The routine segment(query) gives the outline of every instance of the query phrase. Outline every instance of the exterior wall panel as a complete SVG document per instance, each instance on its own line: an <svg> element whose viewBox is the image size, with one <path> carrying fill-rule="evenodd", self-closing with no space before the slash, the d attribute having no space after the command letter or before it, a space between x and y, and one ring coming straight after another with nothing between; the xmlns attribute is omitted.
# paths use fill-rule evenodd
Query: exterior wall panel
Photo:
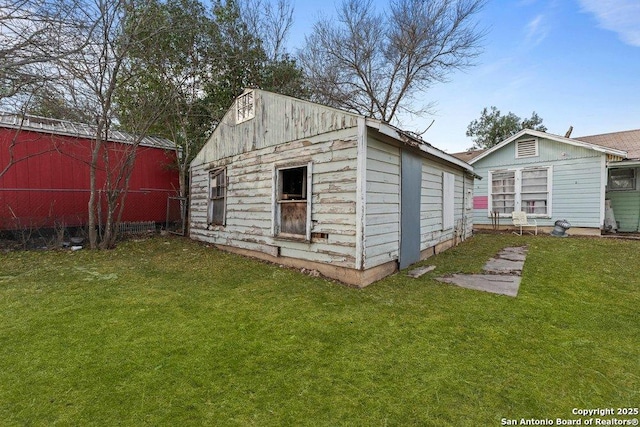
<svg viewBox="0 0 640 427"><path fill-rule="evenodd" d="M551 218L535 218L539 226L552 226L557 219L565 219L571 223L573 227L591 227L600 228L601 196L601 178L602 158L605 154L581 147L573 146L541 138L539 138L539 156L515 159L515 141L505 146L501 149L474 163L474 171L483 178L474 182L474 197L489 197L488 188L491 184L488 180L488 172L493 170L552 166ZM492 224L488 208L474 209L473 221L476 224ZM500 224L505 225L511 224L511 218L500 218Z"/></svg>

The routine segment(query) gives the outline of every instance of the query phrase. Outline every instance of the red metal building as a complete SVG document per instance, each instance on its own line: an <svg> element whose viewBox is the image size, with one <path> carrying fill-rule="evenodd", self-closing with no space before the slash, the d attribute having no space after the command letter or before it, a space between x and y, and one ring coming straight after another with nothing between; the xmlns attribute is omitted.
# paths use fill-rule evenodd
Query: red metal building
<svg viewBox="0 0 640 427"><path fill-rule="evenodd" d="M96 132L91 126L52 119L0 113L0 230L31 228L52 228L63 224L67 227L87 225L88 215L90 160L95 141L92 136ZM137 148L133 170L129 183L122 222L152 221L159 223L165 222L168 197L177 195L179 186L177 170L172 166L175 162L174 144L165 138L145 137ZM113 180L126 154L133 149L134 136L122 132L114 131L104 146L97 176L97 185L100 190L100 205L103 213L106 207L104 192L109 171ZM100 215L99 221L104 222L105 215Z"/></svg>

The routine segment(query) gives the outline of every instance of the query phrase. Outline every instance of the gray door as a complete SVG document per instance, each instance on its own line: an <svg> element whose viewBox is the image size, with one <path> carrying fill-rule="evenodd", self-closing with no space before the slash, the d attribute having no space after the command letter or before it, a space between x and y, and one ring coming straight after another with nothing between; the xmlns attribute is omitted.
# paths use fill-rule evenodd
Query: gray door
<svg viewBox="0 0 640 427"><path fill-rule="evenodd" d="M400 246L399 265L400 269L404 268L420 260L420 210L421 194L422 162L421 157L403 149L401 159L401 213L400 236Z"/></svg>

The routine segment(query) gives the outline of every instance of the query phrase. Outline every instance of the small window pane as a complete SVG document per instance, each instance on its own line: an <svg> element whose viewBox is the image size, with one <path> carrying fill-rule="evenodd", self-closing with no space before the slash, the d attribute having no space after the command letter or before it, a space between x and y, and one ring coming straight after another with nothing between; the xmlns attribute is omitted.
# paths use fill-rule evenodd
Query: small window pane
<svg viewBox="0 0 640 427"><path fill-rule="evenodd" d="M609 173L609 181L608 185L610 190L635 190L636 186L635 169L612 169Z"/></svg>
<svg viewBox="0 0 640 427"><path fill-rule="evenodd" d="M224 169L212 172L211 171L210 178L209 204L208 223L215 225L224 225L225 215L226 185L226 174Z"/></svg>

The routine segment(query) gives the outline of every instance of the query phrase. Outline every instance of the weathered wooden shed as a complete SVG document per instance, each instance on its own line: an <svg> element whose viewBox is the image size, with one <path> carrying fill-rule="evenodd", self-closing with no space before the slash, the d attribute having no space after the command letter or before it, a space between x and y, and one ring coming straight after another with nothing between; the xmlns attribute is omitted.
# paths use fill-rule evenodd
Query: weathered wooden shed
<svg viewBox="0 0 640 427"><path fill-rule="evenodd" d="M364 286L409 265L447 248L469 236L472 229L471 219L473 175L472 167L413 136L385 123L355 114L261 90L246 90L236 101L191 164L190 238L212 243L223 249L294 267L318 271L324 275L352 285Z"/></svg>

